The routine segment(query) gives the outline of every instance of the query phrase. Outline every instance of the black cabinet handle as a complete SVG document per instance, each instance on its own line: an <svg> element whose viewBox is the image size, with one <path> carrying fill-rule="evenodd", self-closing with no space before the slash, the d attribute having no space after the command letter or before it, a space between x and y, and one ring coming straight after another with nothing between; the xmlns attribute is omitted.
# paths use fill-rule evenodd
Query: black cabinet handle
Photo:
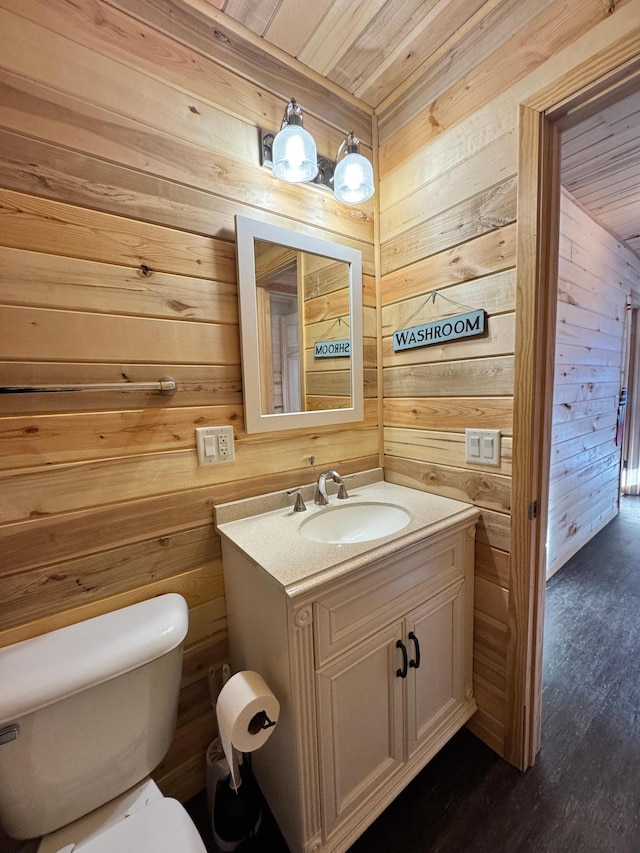
<svg viewBox="0 0 640 853"><path fill-rule="evenodd" d="M402 649L403 659L403 666L396 671L396 676L404 679L407 675L408 669L408 659L407 650L405 646L400 639L396 644L396 648Z"/></svg>
<svg viewBox="0 0 640 853"><path fill-rule="evenodd" d="M409 662L409 666L413 668L419 668L420 664L420 648L418 639L413 632L409 632L408 638L414 642L415 646L415 658Z"/></svg>

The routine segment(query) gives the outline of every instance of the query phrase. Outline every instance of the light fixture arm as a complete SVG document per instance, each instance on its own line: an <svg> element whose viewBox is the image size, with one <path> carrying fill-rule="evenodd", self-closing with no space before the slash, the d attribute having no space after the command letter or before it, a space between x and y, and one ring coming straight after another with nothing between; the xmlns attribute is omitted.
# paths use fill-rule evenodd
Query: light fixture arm
<svg viewBox="0 0 640 853"><path fill-rule="evenodd" d="M358 154L359 152L360 140L354 135L353 131L350 131L341 142L337 150L334 163L336 166L342 154L348 155L353 153Z"/></svg>
<svg viewBox="0 0 640 853"><path fill-rule="evenodd" d="M291 98L288 104L286 105L280 129L282 130L290 125L303 126L303 116L302 111L295 98Z"/></svg>

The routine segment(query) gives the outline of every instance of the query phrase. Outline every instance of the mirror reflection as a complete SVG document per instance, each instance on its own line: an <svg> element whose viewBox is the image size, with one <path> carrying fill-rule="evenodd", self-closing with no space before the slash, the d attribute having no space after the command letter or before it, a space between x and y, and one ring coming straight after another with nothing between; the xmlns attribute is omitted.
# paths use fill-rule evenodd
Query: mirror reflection
<svg viewBox="0 0 640 853"><path fill-rule="evenodd" d="M237 215L236 227L245 427L248 433L353 422L363 419L362 286L361 253L356 249Z"/></svg>
<svg viewBox="0 0 640 853"><path fill-rule="evenodd" d="M348 263L260 240L254 240L259 347L261 354L261 407L263 415L347 408L351 405L351 380L350 268Z"/></svg>

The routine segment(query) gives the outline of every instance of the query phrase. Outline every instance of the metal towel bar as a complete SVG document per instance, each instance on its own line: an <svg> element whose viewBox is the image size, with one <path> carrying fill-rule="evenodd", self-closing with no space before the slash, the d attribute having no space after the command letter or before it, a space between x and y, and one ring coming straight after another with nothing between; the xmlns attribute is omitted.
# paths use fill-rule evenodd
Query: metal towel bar
<svg viewBox="0 0 640 853"><path fill-rule="evenodd" d="M68 392L133 391L143 391L156 392L169 396L175 394L177 390L177 382L171 377L162 377L159 381L151 382L127 382L63 385L56 384L35 386L28 385L22 386L0 386L0 394Z"/></svg>

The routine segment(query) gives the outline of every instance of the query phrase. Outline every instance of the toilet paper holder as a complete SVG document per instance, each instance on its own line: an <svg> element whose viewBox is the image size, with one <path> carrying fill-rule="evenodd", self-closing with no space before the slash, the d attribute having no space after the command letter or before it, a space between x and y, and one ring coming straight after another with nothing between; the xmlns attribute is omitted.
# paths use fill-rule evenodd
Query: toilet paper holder
<svg viewBox="0 0 640 853"><path fill-rule="evenodd" d="M276 721L271 720L265 711L260 711L253 716L249 722L248 727L249 734L257 734L259 731L267 729L276 725Z"/></svg>

